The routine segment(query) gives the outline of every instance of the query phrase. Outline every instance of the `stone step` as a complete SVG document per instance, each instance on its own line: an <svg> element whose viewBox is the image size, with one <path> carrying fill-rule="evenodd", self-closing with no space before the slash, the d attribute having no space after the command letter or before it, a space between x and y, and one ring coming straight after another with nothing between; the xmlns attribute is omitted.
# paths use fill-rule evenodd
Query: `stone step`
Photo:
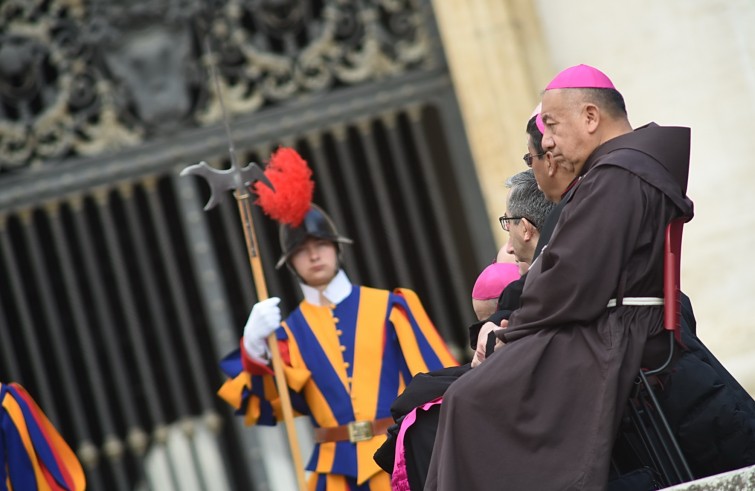
<svg viewBox="0 0 755 491"><path fill-rule="evenodd" d="M736 470L677 485L662 489L664 491L755 491L755 466L751 466Z"/></svg>

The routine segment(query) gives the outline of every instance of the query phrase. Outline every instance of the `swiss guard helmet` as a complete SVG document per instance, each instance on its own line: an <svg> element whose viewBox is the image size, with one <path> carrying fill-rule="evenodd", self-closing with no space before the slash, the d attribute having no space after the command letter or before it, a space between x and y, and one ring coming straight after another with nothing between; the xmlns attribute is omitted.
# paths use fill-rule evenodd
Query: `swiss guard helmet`
<svg viewBox="0 0 755 491"><path fill-rule="evenodd" d="M279 237L282 254L276 265L276 269L282 267L296 250L299 247L310 237L332 241L336 244L340 256L341 249L340 244L352 244L352 240L339 234L332 219L317 205L312 204L306 214L301 224L295 227L289 224L281 224L279 232Z"/></svg>
<svg viewBox="0 0 755 491"><path fill-rule="evenodd" d="M310 237L329 240L336 244L340 256L341 251L340 244L351 244L351 240L339 234L331 218L319 207L311 203L315 183L311 179L312 173L306 162L292 147L280 147L272 155L264 171L265 175L272 184L272 188L255 181L253 189L259 196L256 201L267 215L280 223L279 236L282 254L276 265L276 270L287 262L291 255Z"/></svg>

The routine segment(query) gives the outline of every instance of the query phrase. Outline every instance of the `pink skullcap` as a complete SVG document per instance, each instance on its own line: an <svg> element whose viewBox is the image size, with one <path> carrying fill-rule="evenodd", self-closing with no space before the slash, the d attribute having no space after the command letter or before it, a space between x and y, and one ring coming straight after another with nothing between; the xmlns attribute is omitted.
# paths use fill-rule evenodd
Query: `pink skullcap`
<svg viewBox="0 0 755 491"><path fill-rule="evenodd" d="M548 85L545 90L572 88L592 88L615 89L614 85L608 77L601 71L588 65L580 64L566 69L560 72Z"/></svg>
<svg viewBox="0 0 755 491"><path fill-rule="evenodd" d="M472 292L472 298L476 300L485 300L498 298L505 287L510 283L520 278L519 268L517 264L513 263L492 263L483 270L478 277L474 285Z"/></svg>
<svg viewBox="0 0 755 491"><path fill-rule="evenodd" d="M540 102L535 108L532 113L530 117L530 120L533 116L536 117L535 122L538 129L541 133L544 133L544 128L545 130L544 124L540 115L541 111L542 105Z"/></svg>
<svg viewBox="0 0 755 491"><path fill-rule="evenodd" d="M538 129L543 135L545 131L545 126L540 113L538 113L536 117L536 118L535 122Z"/></svg>

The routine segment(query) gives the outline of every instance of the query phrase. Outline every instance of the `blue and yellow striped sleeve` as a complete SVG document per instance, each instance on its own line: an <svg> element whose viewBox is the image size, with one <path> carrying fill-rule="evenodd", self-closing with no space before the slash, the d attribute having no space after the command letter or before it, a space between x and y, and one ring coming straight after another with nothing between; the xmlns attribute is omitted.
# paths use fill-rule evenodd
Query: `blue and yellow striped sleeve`
<svg viewBox="0 0 755 491"><path fill-rule="evenodd" d="M419 298L415 292L409 289L397 289L392 296L393 307L389 315L389 321L393 324L407 364L412 375L451 366L458 366L458 362L451 353L426 312Z"/></svg>
<svg viewBox="0 0 755 491"><path fill-rule="evenodd" d="M227 378L216 394L234 408L237 415L243 416L245 425L275 425L282 417L279 396L272 370L253 361L245 355L241 347L221 360L220 367ZM291 367L289 352L297 347L288 339L288 332L284 329L279 329L277 333L287 384L292 391L291 400L296 415L307 414L308 410L302 398L298 393L309 378L309 372L304 369Z"/></svg>

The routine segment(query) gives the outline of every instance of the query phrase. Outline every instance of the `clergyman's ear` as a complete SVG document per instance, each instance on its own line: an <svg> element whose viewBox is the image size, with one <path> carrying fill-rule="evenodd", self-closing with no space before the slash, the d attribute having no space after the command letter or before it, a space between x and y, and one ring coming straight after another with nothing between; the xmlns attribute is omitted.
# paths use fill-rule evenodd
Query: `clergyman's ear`
<svg viewBox="0 0 755 491"><path fill-rule="evenodd" d="M590 134L596 131L601 118L601 113L599 108L594 104L590 103L586 103L583 109L583 115L587 130Z"/></svg>
<svg viewBox="0 0 755 491"><path fill-rule="evenodd" d="M546 164L546 168L547 174L549 177L553 177L555 174L557 170L557 165L552 159L546 158L545 160Z"/></svg>
<svg viewBox="0 0 755 491"><path fill-rule="evenodd" d="M524 218L522 221L524 225L524 236L525 240L530 240L534 238L534 232L535 228L534 226L528 219Z"/></svg>

